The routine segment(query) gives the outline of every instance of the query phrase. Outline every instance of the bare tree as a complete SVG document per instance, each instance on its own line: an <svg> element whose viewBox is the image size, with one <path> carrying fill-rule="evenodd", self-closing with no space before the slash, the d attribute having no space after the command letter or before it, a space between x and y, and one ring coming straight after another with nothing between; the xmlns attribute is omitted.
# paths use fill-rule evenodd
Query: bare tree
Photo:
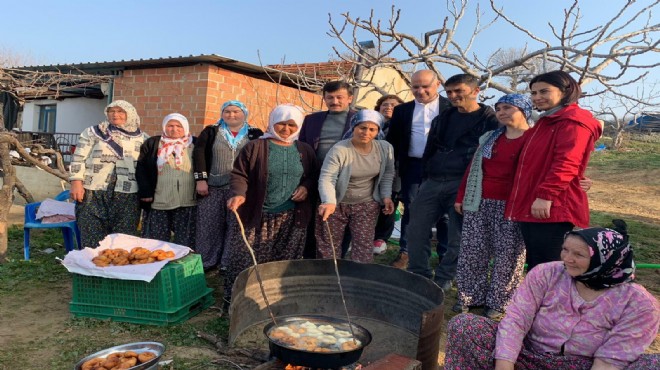
<svg viewBox="0 0 660 370"><path fill-rule="evenodd" d="M398 65L421 64L434 71L445 81L439 66L451 67L479 78L482 85L507 93L516 91L510 84L503 83L493 77L512 75L523 66L535 65L542 60L540 72L548 70L551 63L563 70L576 73L582 85L594 82L596 86L589 95L597 95L607 92L630 99L635 99L622 92L621 87L637 82L660 64L656 58L642 58L658 51L657 37L660 25L653 22L652 12L659 4L660 0L655 0L639 4L634 0L619 1L616 5L608 1L608 7L619 6L609 19L598 20L596 27L586 29L580 25L583 16L577 0L563 12L563 21L557 24L547 23L552 39L541 38L538 26L543 26L543 22L534 21L532 25L524 25L524 20L514 20L507 15L504 8L490 0L490 9L482 10L478 1L474 7L469 7L469 0L446 0L448 15L438 27L426 32L419 38L397 28L402 15L401 10L392 7L390 19L385 21L375 19L373 11L367 18L353 17L348 13L341 14L342 21L337 22L329 14L330 36L338 40L344 49L333 48L339 58L367 68L382 65ZM522 55L504 63L498 62L499 49L485 58L477 56L472 50L480 35L496 22L503 22L520 33L526 46ZM367 51L357 42L367 34L375 40L377 52ZM462 22L467 11L475 10L476 21L473 27L464 27Z"/></svg>
<svg viewBox="0 0 660 370"><path fill-rule="evenodd" d="M24 160L63 180L67 180L68 176L63 165L61 154L51 149L45 149L38 145L32 146L29 154L13 133L4 130L4 126L0 126L0 168L3 173L3 185L0 191L0 263L5 262L7 249L7 217L14 199L14 189L28 202L34 202L33 197L17 176L9 154L11 150L16 150ZM0 66L0 92L6 92L23 103L27 97L33 97L46 96L55 98L72 88L84 88L111 81L112 76L105 76L91 75L78 71L69 73L36 71L27 69L4 67ZM39 161L38 157L43 154L55 156L57 168L53 169ZM0 117L4 113L0 109Z"/></svg>
<svg viewBox="0 0 660 370"><path fill-rule="evenodd" d="M612 148L619 150L623 146L624 138L624 130L635 126L628 123L643 113L646 109L656 107L660 104L660 92L657 88L657 84L646 84L644 79L641 80L634 99L629 99L620 94L609 93L598 96L598 101L588 107L594 114L598 118L602 118L607 126L605 132L610 132L612 137Z"/></svg>

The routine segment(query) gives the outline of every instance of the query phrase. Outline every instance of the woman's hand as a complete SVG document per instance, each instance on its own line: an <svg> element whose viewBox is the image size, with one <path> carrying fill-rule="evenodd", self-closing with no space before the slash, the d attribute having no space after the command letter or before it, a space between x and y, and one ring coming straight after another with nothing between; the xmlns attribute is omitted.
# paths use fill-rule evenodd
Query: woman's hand
<svg viewBox="0 0 660 370"><path fill-rule="evenodd" d="M142 202L149 203L153 202L154 197L149 197L151 198L140 198L141 203Z"/></svg>
<svg viewBox="0 0 660 370"><path fill-rule="evenodd" d="M243 196L234 196L227 201L227 208L231 211L236 211L244 202L245 204L245 197Z"/></svg>
<svg viewBox="0 0 660 370"><path fill-rule="evenodd" d="M580 187L583 191L588 192L592 186L593 185L593 181L590 178L586 177L585 178L580 180L579 183Z"/></svg>
<svg viewBox="0 0 660 370"><path fill-rule="evenodd" d="M323 221L327 221L328 218L334 213L336 209L336 205L334 204L321 204L318 209L318 213L322 218Z"/></svg>
<svg viewBox="0 0 660 370"><path fill-rule="evenodd" d="M207 182L202 180L203 181L197 181L196 184L196 192L201 196L207 196L209 192L208 191L208 184Z"/></svg>
<svg viewBox="0 0 660 370"><path fill-rule="evenodd" d="M531 212L533 217L539 219L546 219L550 218L550 212L552 201L536 198L531 207Z"/></svg>
<svg viewBox="0 0 660 370"><path fill-rule="evenodd" d="M462 215L463 213L462 203L455 203L454 206L454 208L457 213Z"/></svg>
<svg viewBox="0 0 660 370"><path fill-rule="evenodd" d="M77 202L82 202L84 197L85 191L83 187L82 180L71 180L70 198L73 200Z"/></svg>
<svg viewBox="0 0 660 370"><path fill-rule="evenodd" d="M307 197L308 193L306 187L302 186L298 186L294 191L291 197L291 200L295 202L300 202L304 201Z"/></svg>
<svg viewBox="0 0 660 370"><path fill-rule="evenodd" d="M595 358L591 368L591 370L619 370L620 368L610 364L598 358Z"/></svg>
<svg viewBox="0 0 660 370"><path fill-rule="evenodd" d="M495 370L514 370L514 368L515 364L511 362L506 360L496 359L495 362Z"/></svg>
<svg viewBox="0 0 660 370"><path fill-rule="evenodd" d="M392 214L394 211L394 204L391 198L384 198L383 201L384 206L383 209L383 214L388 215Z"/></svg>

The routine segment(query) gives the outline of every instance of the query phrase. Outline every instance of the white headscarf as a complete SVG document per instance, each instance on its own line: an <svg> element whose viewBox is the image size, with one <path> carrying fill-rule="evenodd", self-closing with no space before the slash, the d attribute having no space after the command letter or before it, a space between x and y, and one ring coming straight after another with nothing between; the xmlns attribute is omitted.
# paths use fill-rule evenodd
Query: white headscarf
<svg viewBox="0 0 660 370"><path fill-rule="evenodd" d="M192 144L192 138L189 132L189 123L186 117L178 113L172 113L165 117L162 122L162 129L163 133L160 140L157 156L157 167L159 172L161 172L169 157L174 154L175 169L179 169L183 161L183 151ZM165 131L165 127L170 120L178 121L184 127L184 137L175 139L167 137Z"/></svg>
<svg viewBox="0 0 660 370"><path fill-rule="evenodd" d="M303 110L298 106L291 104L282 104L274 108L269 115L269 122L267 132L260 139L274 138L284 142L291 143L298 139L300 133L304 116ZM292 120L296 123L298 130L287 138L283 140L274 130L274 125L281 122L287 121Z"/></svg>

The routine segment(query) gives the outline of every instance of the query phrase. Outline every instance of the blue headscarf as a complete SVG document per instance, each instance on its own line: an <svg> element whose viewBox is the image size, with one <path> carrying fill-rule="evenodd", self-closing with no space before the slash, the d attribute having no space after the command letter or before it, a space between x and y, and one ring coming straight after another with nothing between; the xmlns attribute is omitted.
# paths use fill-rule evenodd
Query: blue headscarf
<svg viewBox="0 0 660 370"><path fill-rule="evenodd" d="M376 137L377 140L381 140L385 139L382 128L385 120L383 116L378 112L374 110L364 109L359 111L353 116L351 120L349 129L344 135L341 139L347 139L352 138L355 127L361 123L366 121L375 123L379 127L379 131Z"/></svg>
<svg viewBox="0 0 660 370"><path fill-rule="evenodd" d="M528 122L530 121L532 110L532 104L531 100L527 95L519 94L507 94L500 98L495 105L502 103L508 104L516 107L521 110ZM492 151L495 141L506 131L506 127L504 126L497 129L488 139L483 145L482 156L489 159L492 157Z"/></svg>
<svg viewBox="0 0 660 370"><path fill-rule="evenodd" d="M248 114L248 110L246 106L241 102L237 100L231 100L226 102L222 105L221 114L227 106L235 106L239 108L243 111L245 118L244 124L238 132L235 138L225 121L221 118L216 124L222 129L224 137L232 148L236 149L239 142L247 135L249 127L247 121Z"/></svg>

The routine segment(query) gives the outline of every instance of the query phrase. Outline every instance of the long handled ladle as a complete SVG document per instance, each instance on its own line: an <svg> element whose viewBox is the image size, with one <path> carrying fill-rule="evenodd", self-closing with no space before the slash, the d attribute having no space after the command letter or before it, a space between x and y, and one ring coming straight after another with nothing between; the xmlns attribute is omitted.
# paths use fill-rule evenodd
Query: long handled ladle
<svg viewBox="0 0 660 370"><path fill-rule="evenodd" d="M334 264L338 284L343 305L349 326L350 331L353 339L354 344L357 345L356 339L350 317L347 307L339 273L337 259L331 231L326 219L324 222L329 238L331 246Z"/></svg>
<svg viewBox="0 0 660 370"><path fill-rule="evenodd" d="M266 295L260 275L258 269L258 264L254 252L247 239L245 234L245 230L243 224L239 215L236 210L232 210L238 222L241 232L243 240L249 251L253 261L254 265L254 269L259 285L261 292L270 316L275 326L277 326L277 322L273 313Z"/></svg>

